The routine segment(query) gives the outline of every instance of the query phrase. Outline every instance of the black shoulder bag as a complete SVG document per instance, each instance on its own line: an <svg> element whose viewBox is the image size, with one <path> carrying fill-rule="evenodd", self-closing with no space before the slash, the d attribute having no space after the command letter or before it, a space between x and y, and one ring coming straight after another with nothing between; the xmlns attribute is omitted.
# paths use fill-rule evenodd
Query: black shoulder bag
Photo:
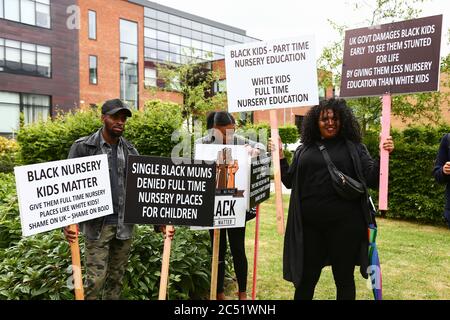
<svg viewBox="0 0 450 320"><path fill-rule="evenodd" d="M317 143L317 145L323 156L327 164L327 167L331 177L333 187L338 194L343 198L349 200L353 200L363 195L365 191L364 186L361 182L359 182L340 171L332 162L324 145Z"/></svg>

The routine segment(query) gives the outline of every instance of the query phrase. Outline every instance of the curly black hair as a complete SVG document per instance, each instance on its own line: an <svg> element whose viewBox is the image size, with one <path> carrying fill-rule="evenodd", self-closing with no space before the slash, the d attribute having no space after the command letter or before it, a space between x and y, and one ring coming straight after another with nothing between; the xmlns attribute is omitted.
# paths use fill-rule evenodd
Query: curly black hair
<svg viewBox="0 0 450 320"><path fill-rule="evenodd" d="M359 144L362 140L360 126L355 117L351 109L347 105L345 99L338 99L333 98L321 101L320 104L311 108L306 115L303 122L301 132L301 142L306 145L314 144L316 141L320 141L321 137L318 123L321 112L325 110L333 110L334 114L339 116L340 122L340 128L338 133L338 137L342 137Z"/></svg>

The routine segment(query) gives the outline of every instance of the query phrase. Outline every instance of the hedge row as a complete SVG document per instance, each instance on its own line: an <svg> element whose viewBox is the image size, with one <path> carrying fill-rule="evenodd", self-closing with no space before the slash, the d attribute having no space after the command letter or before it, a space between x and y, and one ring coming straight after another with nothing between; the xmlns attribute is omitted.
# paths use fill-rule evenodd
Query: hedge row
<svg viewBox="0 0 450 320"><path fill-rule="evenodd" d="M389 209L386 216L392 218L411 220L425 223L444 224L443 209L445 201L445 185L439 184L435 181L432 173L441 138L445 133L450 132L450 126L441 126L436 128L428 127L412 127L400 132L394 130L392 134L395 145L395 151L390 155L389 178ZM379 152L378 147L379 142L378 133L370 132L365 136L365 142L372 156L378 156ZM376 201L377 199L377 191L372 191Z"/></svg>

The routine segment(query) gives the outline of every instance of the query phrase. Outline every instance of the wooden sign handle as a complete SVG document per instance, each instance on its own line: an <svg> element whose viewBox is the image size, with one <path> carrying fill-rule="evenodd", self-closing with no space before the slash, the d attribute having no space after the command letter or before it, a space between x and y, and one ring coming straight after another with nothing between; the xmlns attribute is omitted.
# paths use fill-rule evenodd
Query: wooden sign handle
<svg viewBox="0 0 450 320"><path fill-rule="evenodd" d="M390 135L390 129L391 107L391 94L385 94L382 98L382 126L380 144L380 172L379 195L379 210L384 211L388 210L388 186L389 164L389 152L383 149L382 144L385 139Z"/></svg>
<svg viewBox="0 0 450 320"><path fill-rule="evenodd" d="M76 238L74 242L70 242L70 246L72 262L72 269L74 282L75 300L84 300L84 292L82 279L80 254L78 234L78 229L76 224L71 224L73 225L69 225L69 230L76 234Z"/></svg>
<svg viewBox="0 0 450 320"><path fill-rule="evenodd" d="M169 272L169 268L171 248L172 239L168 236L168 233L173 231L174 227L171 225L167 226L166 227L166 235L164 243L162 262L160 282L159 295L159 300L165 300L167 295L167 289Z"/></svg>
<svg viewBox="0 0 450 320"><path fill-rule="evenodd" d="M210 300L216 300L217 298L217 285L219 256L220 234L220 229L214 229L213 246L212 260L211 279L210 296Z"/></svg>
<svg viewBox="0 0 450 320"><path fill-rule="evenodd" d="M252 299L252 300L256 300L256 296L257 278L257 267L258 257L259 251L258 253L259 243L259 232L260 212L260 207L258 204L256 207L256 211L255 232L255 242L254 247L253 278Z"/></svg>
<svg viewBox="0 0 450 320"><path fill-rule="evenodd" d="M275 147L272 151L272 160L274 168L274 180L275 188L276 208L277 230L280 235L284 235L284 216L282 196L281 175L280 163L279 144L278 120L277 115L277 111L271 108L270 113L271 137Z"/></svg>

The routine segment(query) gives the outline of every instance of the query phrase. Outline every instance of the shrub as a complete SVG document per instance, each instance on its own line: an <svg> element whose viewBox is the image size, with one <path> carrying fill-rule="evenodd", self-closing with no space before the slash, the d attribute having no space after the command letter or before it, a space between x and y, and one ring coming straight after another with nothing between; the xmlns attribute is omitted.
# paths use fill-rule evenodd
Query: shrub
<svg viewBox="0 0 450 320"><path fill-rule="evenodd" d="M22 300L37 299L73 299L74 295L71 286L71 258L68 244L61 231L54 231L21 239L17 244L0 252L0 299L18 299ZM210 264L209 237L207 232L193 232L180 227L172 244L168 293L169 299L181 299L204 298L209 291L210 277ZM123 299L157 299L159 287L163 240L161 234L156 234L150 226L138 226L125 276L123 295ZM84 240L80 236L80 243L81 255L84 256Z"/></svg>
<svg viewBox="0 0 450 320"><path fill-rule="evenodd" d="M100 108L95 109L81 110L57 116L53 121L39 122L25 126L18 131L18 141L21 147L21 155L25 164L29 164L66 159L72 143L79 138L93 133L102 126ZM143 112L134 112L132 117L128 119L124 136L132 142L142 155L170 156L171 148L177 143L171 141L172 132L181 127L182 121L180 108L177 104L157 101L148 101Z"/></svg>
<svg viewBox="0 0 450 320"><path fill-rule="evenodd" d="M299 133L298 128L294 125L287 125L279 128L279 134L281 139L284 144L288 144L297 142L299 138Z"/></svg>
<svg viewBox="0 0 450 320"><path fill-rule="evenodd" d="M10 139L0 136L0 172L12 172L14 167L19 163L19 147L18 143L14 140Z"/></svg>
<svg viewBox="0 0 450 320"><path fill-rule="evenodd" d="M390 155L389 176L389 209L386 216L393 218L412 220L425 223L439 224L444 223L442 215L445 199L445 186L437 183L432 175L435 159L438 151L440 140L444 132L450 128L442 127L435 128L427 127L412 127L401 132L393 131L392 135L394 139L395 147L394 152ZM378 133L373 132L366 135L364 140L372 156L378 156L379 152L379 142ZM374 202L377 201L378 190L370 191L374 196Z"/></svg>
<svg viewBox="0 0 450 320"><path fill-rule="evenodd" d="M16 193L14 175L10 173L8 174L0 173L0 181L3 181L0 185L0 250L7 248L19 241L21 237L21 228L19 215L19 211Z"/></svg>
<svg viewBox="0 0 450 320"><path fill-rule="evenodd" d="M183 121L180 106L173 103L153 100L147 102L143 111L134 113L132 118L128 119L125 137L130 140L142 155L170 156L172 149L178 142L171 140L172 135L176 130L180 129Z"/></svg>
<svg viewBox="0 0 450 320"><path fill-rule="evenodd" d="M77 139L92 133L101 127L100 112L99 110L88 109L90 110L79 110L75 112L57 116L53 121L41 121L24 126L19 130L17 138L21 148L21 154L24 164L31 164L66 159L71 145Z"/></svg>

